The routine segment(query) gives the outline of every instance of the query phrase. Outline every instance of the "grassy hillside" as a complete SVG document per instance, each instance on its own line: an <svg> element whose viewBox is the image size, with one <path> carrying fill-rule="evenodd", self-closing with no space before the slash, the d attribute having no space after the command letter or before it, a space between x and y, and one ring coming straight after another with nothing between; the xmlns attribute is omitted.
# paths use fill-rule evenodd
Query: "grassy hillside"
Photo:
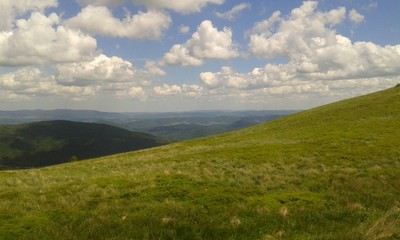
<svg viewBox="0 0 400 240"><path fill-rule="evenodd" d="M400 239L400 87L332 104L283 118L247 129L208 138L173 144L153 149L34 170L0 172L0 239L339 239Z"/></svg>
<svg viewBox="0 0 400 240"><path fill-rule="evenodd" d="M141 133L133 132L103 124L94 124L64 121L46 121L27 124L0 126L0 168L21 168L45 166L68 162L73 158L84 159L109 155L117 153L125 152L157 146L161 145L165 142L154 136Z"/></svg>

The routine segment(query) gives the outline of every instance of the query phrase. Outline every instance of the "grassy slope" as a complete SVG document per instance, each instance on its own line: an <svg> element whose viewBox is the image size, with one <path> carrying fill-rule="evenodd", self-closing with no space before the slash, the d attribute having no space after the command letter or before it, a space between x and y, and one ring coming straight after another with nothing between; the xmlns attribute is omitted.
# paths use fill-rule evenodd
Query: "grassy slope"
<svg viewBox="0 0 400 240"><path fill-rule="evenodd" d="M6 168L14 167L21 168L45 166L68 162L73 155L80 159L84 159L104 156L162 145L165 141L157 137L148 134L133 132L123 129L103 124L85 123L66 121L45 121L34 123L15 125L0 126L0 163Z"/></svg>
<svg viewBox="0 0 400 240"><path fill-rule="evenodd" d="M400 239L400 233L400 88L394 88L382 92L332 104L243 130L208 138L173 144L159 148L36 170L0 172L0 239Z"/></svg>

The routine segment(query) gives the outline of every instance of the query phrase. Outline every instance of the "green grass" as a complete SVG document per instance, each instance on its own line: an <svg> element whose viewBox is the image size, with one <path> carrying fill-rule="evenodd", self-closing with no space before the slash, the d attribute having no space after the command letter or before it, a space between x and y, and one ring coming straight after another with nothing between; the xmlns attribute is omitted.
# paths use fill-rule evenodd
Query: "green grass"
<svg viewBox="0 0 400 240"><path fill-rule="evenodd" d="M243 130L207 138L178 143L152 149L33 170L11 171L0 172L0 239L325 239L400 239L400 88L393 88L385 91L324 106Z"/></svg>

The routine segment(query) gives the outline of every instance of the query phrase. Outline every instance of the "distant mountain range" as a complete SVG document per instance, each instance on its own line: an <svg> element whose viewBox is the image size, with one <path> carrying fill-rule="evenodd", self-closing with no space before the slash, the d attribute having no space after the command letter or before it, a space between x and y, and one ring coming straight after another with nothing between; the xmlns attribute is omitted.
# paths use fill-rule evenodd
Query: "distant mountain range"
<svg viewBox="0 0 400 240"><path fill-rule="evenodd" d="M187 140L195 138L204 137L223 133L240 129L269 121L288 115L287 114L277 115L241 115L237 113L237 115L227 115L200 117L173 117L165 118L143 119L132 121L115 122L110 121L107 123L131 130L144 132L169 139L173 141L178 141Z"/></svg>
<svg viewBox="0 0 400 240"><path fill-rule="evenodd" d="M104 123L134 131L143 132L163 137L175 141L179 141L218 134L273 120L277 118L291 114L297 111L287 110L251 111L198 111L188 112L134 113L119 113L103 112L88 110L76 110L60 109L58 110L32 110L10 111L0 111L0 124L11 124L26 123L38 121L60 120L64 120L95 123Z"/></svg>
<svg viewBox="0 0 400 240"><path fill-rule="evenodd" d="M134 132L104 124L74 122L57 120L15 125L6 125L0 126L0 169L39 167L63 163L80 159L86 159L142 149L163 145L167 143L167 141L149 134Z"/></svg>
<svg viewBox="0 0 400 240"><path fill-rule="evenodd" d="M117 119L126 117L124 114L118 113L102 112L90 110L76 110L60 109L55 110L29 110L7 111L0 111L0 123L5 124L25 123L30 122L36 121L53 120L67 120L76 121L89 122L96 121L104 119Z"/></svg>
<svg viewBox="0 0 400 240"><path fill-rule="evenodd" d="M52 120L66 120L88 122L103 120L124 119L150 119L183 118L212 118L221 116L242 117L257 116L257 117L269 115L287 115L298 111L295 110L271 110L249 111L201 111L179 112L124 112L120 113L114 112L104 112L92 110L82 110L60 109L54 110L28 110L6 111L0 111L0 124L8 124L23 123L35 121Z"/></svg>

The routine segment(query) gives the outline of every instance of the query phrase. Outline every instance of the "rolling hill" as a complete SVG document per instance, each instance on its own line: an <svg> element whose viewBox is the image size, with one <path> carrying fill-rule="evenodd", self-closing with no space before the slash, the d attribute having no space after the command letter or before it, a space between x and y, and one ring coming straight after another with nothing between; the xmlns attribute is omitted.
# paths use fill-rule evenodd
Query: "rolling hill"
<svg viewBox="0 0 400 240"><path fill-rule="evenodd" d="M382 239L400 239L400 87L331 104L282 118L246 129L207 138L171 144L163 147L33 170L11 171L0 171L0 239L361 239L373 240Z"/></svg>
<svg viewBox="0 0 400 240"><path fill-rule="evenodd" d="M6 125L0 126L0 168L25 168L45 166L68 162L72 160L93 158L103 156L158 146L167 143L164 140L148 134L133 132L123 129L103 124L85 123L66 121L46 121L33 123L17 125Z"/></svg>
<svg viewBox="0 0 400 240"><path fill-rule="evenodd" d="M48 121L61 120L83 122L94 122L100 120L111 120L124 118L128 117L124 114L120 113L102 112L90 110L81 110L59 109L54 110L28 110L6 111L0 111L0 124L10 124L27 123L43 121Z"/></svg>
<svg viewBox="0 0 400 240"><path fill-rule="evenodd" d="M181 141L210 136L240 129L276 119L288 115L295 111L283 111L279 114L278 110L276 115L273 111L259 112L266 115L258 116L251 112L237 112L238 115L222 115L226 112L215 113L221 115L197 117L177 117L161 118L129 121L125 123L120 123L110 122L110 123L130 130L144 132L171 140L172 141Z"/></svg>
<svg viewBox="0 0 400 240"><path fill-rule="evenodd" d="M0 111L0 125L9 124L18 124L45 121L63 120L72 121L94 123L103 123L114 126L124 128L131 131L146 133L174 141L180 141L209 136L239 129L268 121L294 113L294 110L271 110L249 111L203 111L181 112L127 112L123 113L103 112L88 110L56 109L58 110L30 110L8 111Z"/></svg>

